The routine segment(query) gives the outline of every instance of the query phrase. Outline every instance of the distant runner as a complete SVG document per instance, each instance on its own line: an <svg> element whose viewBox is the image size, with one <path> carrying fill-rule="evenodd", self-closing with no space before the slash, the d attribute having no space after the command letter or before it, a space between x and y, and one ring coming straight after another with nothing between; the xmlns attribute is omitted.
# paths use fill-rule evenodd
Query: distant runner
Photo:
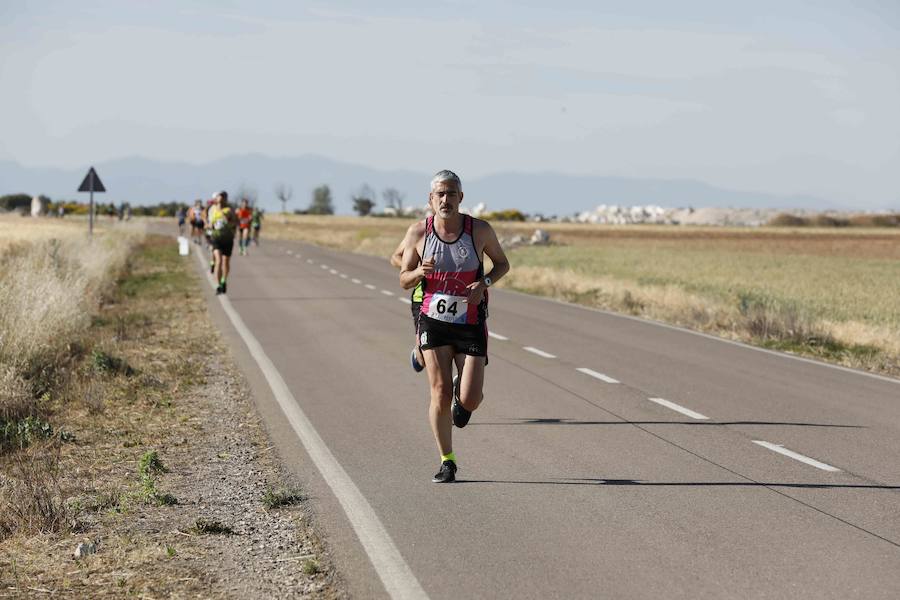
<svg viewBox="0 0 900 600"><path fill-rule="evenodd" d="M215 193L206 203L204 214L205 227L204 234L207 249L209 250L210 258L210 273L215 273L215 262L213 252L212 231L212 227L209 216L211 209L215 206L218 193Z"/></svg>
<svg viewBox="0 0 900 600"><path fill-rule="evenodd" d="M463 197L461 182L455 172L444 170L432 177L429 200L436 214L410 226L401 264L400 283L407 290L424 281L424 291L419 324L419 342L424 358L431 390L429 420L441 458L441 467L431 480L436 483L453 482L457 471L457 461L452 445L452 426L464 427L483 399L484 368L487 360L487 344L488 288L509 271L509 263L493 229L487 222L459 213L458 209ZM452 398L452 363L455 352L466 355L458 401ZM486 276L483 271L483 255L490 257L494 267Z"/></svg>
<svg viewBox="0 0 900 600"><path fill-rule="evenodd" d="M187 215L187 207L182 206L178 208L177 215L178 225L179 231L179 235L183 237Z"/></svg>
<svg viewBox="0 0 900 600"><path fill-rule="evenodd" d="M227 279L230 268L230 257L232 253L237 222L236 214L227 203L227 192L221 191L216 196L214 205L208 210L208 221L211 227L211 235L214 263L214 273L219 284L217 288L217 294L225 294L227 290Z"/></svg>
<svg viewBox="0 0 900 600"><path fill-rule="evenodd" d="M194 243L199 244L202 242L204 226L204 210L201 199L197 199L192 207L188 210L188 220L191 226L191 236Z"/></svg>
<svg viewBox="0 0 900 600"><path fill-rule="evenodd" d="M252 213L247 198L241 200L240 208L237 211L237 216L239 228L239 246L241 255L246 255L250 240L250 230L252 217Z"/></svg>
<svg viewBox="0 0 900 600"><path fill-rule="evenodd" d="M253 243L257 246L259 245L259 237L263 215L262 211L258 207L254 206L251 218L252 234L252 239Z"/></svg>

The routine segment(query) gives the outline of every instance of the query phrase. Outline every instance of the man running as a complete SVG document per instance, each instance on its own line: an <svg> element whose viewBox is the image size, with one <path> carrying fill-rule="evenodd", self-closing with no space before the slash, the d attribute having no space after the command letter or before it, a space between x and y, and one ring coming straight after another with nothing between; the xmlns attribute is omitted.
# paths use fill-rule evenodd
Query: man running
<svg viewBox="0 0 900 600"><path fill-rule="evenodd" d="M454 482L457 465L452 446L452 426L464 427L483 399L482 391L487 354L487 289L509 271L509 263L493 229L487 222L459 213L458 209L463 197L461 182L455 172L444 170L432 177L429 199L435 215L410 226L401 266L400 281L405 290L425 282L419 327L419 342L423 353L431 390L429 420L441 458L441 468L431 481L437 483ZM466 355L458 401L452 397L452 364L455 353ZM483 269L484 254L493 261L493 269L485 276Z"/></svg>
<svg viewBox="0 0 900 600"><path fill-rule="evenodd" d="M252 215L248 200L245 198L241 200L240 206L237 211L237 215L239 230L239 247L240 255L246 255L250 240L250 231Z"/></svg>
<svg viewBox="0 0 900 600"><path fill-rule="evenodd" d="M258 207L254 206L251 218L252 232L252 238L254 245L259 246L259 236L261 227L261 223L263 216L262 211Z"/></svg>
<svg viewBox="0 0 900 600"><path fill-rule="evenodd" d="M187 215L187 206L180 206L177 212L178 227L179 231L179 236L183 236L184 232Z"/></svg>
<svg viewBox="0 0 900 600"><path fill-rule="evenodd" d="M422 280L413 289L410 298L412 316L415 334L415 340L410 356L410 363L415 372L420 372L425 369L425 363L418 339L419 320L424 293ZM408 244L413 243L409 238L409 230L407 234L395 250L390 259L391 265L397 268L401 268L404 250ZM453 380L454 394L458 397L458 385L460 375L464 366L465 354L456 354L454 358L457 368L457 374Z"/></svg>
<svg viewBox="0 0 900 600"><path fill-rule="evenodd" d="M228 205L227 192L221 191L215 196L215 204L208 210L208 220L210 224L214 264L214 273L219 284L217 288L217 294L225 294L227 290L227 279L230 269L230 257L233 249L235 232L237 221L234 211Z"/></svg>
<svg viewBox="0 0 900 600"><path fill-rule="evenodd" d="M213 246L212 235L213 231L210 219L210 213L213 207L215 206L218 193L212 195L210 199L207 200L204 215L205 226L204 235L206 243L206 247L210 254L210 273L215 274L215 262L213 252Z"/></svg>
<svg viewBox="0 0 900 600"><path fill-rule="evenodd" d="M203 237L204 223L204 210L202 200L197 199L194 204L190 209L188 213L188 220L191 225L191 236L194 242L199 245L201 242Z"/></svg>

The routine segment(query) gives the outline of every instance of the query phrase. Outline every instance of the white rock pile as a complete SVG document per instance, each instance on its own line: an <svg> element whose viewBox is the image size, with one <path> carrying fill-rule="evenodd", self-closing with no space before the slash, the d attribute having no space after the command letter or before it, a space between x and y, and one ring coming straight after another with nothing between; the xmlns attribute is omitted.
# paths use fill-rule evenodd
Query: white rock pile
<svg viewBox="0 0 900 600"><path fill-rule="evenodd" d="M638 224L746 226L759 226L764 224L781 211L773 209L749 209L708 207L699 209L687 208L666 208L656 205L641 205L629 206L601 204L593 210L580 213L575 217L576 222L619 225Z"/></svg>

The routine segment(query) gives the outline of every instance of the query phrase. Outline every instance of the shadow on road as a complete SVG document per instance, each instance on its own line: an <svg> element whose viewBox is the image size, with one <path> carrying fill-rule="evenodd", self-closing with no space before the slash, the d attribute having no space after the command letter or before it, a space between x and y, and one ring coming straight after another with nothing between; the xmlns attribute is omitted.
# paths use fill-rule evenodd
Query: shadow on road
<svg viewBox="0 0 900 600"><path fill-rule="evenodd" d="M535 485L601 486L634 486L657 487L756 487L779 488L818 489L874 489L894 491L900 490L900 485L854 484L822 484L771 482L657 482L626 479L577 478L573 479L549 480L542 481L536 480L527 480L457 479L455 483L459 484L472 483L496 484Z"/></svg>
<svg viewBox="0 0 900 600"><path fill-rule="evenodd" d="M855 425L788 422L749 421L588 421L571 419L551 418L530 418L513 420L505 422L472 422L468 426L497 426L520 425L686 425L709 426L749 425L817 427L834 428L866 428L865 426Z"/></svg>

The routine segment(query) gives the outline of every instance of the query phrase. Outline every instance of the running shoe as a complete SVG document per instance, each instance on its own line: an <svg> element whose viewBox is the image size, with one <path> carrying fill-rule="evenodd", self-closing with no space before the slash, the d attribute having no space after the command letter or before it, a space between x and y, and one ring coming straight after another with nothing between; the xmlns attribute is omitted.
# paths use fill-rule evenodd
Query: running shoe
<svg viewBox="0 0 900 600"><path fill-rule="evenodd" d="M457 467L454 461L448 460L443 461L439 471L432 477L432 482L437 483L447 483L455 481L455 474L457 470Z"/></svg>
<svg viewBox="0 0 900 600"><path fill-rule="evenodd" d="M472 412L464 408L459 400L460 388L460 377L458 375L454 377L453 384L453 396L451 404L451 412L453 423L456 427L461 428L465 427L469 421L472 414Z"/></svg>
<svg viewBox="0 0 900 600"><path fill-rule="evenodd" d="M222 294L225 294L227 291L227 282L223 282L221 285Z"/></svg>
<svg viewBox="0 0 900 600"><path fill-rule="evenodd" d="M410 357L411 365L415 372L421 372L425 367L418 362L416 354L416 349L417 348L413 347Z"/></svg>
<svg viewBox="0 0 900 600"><path fill-rule="evenodd" d="M216 294L219 295L223 294L224 293L223 286L220 284L216 289Z"/></svg>

